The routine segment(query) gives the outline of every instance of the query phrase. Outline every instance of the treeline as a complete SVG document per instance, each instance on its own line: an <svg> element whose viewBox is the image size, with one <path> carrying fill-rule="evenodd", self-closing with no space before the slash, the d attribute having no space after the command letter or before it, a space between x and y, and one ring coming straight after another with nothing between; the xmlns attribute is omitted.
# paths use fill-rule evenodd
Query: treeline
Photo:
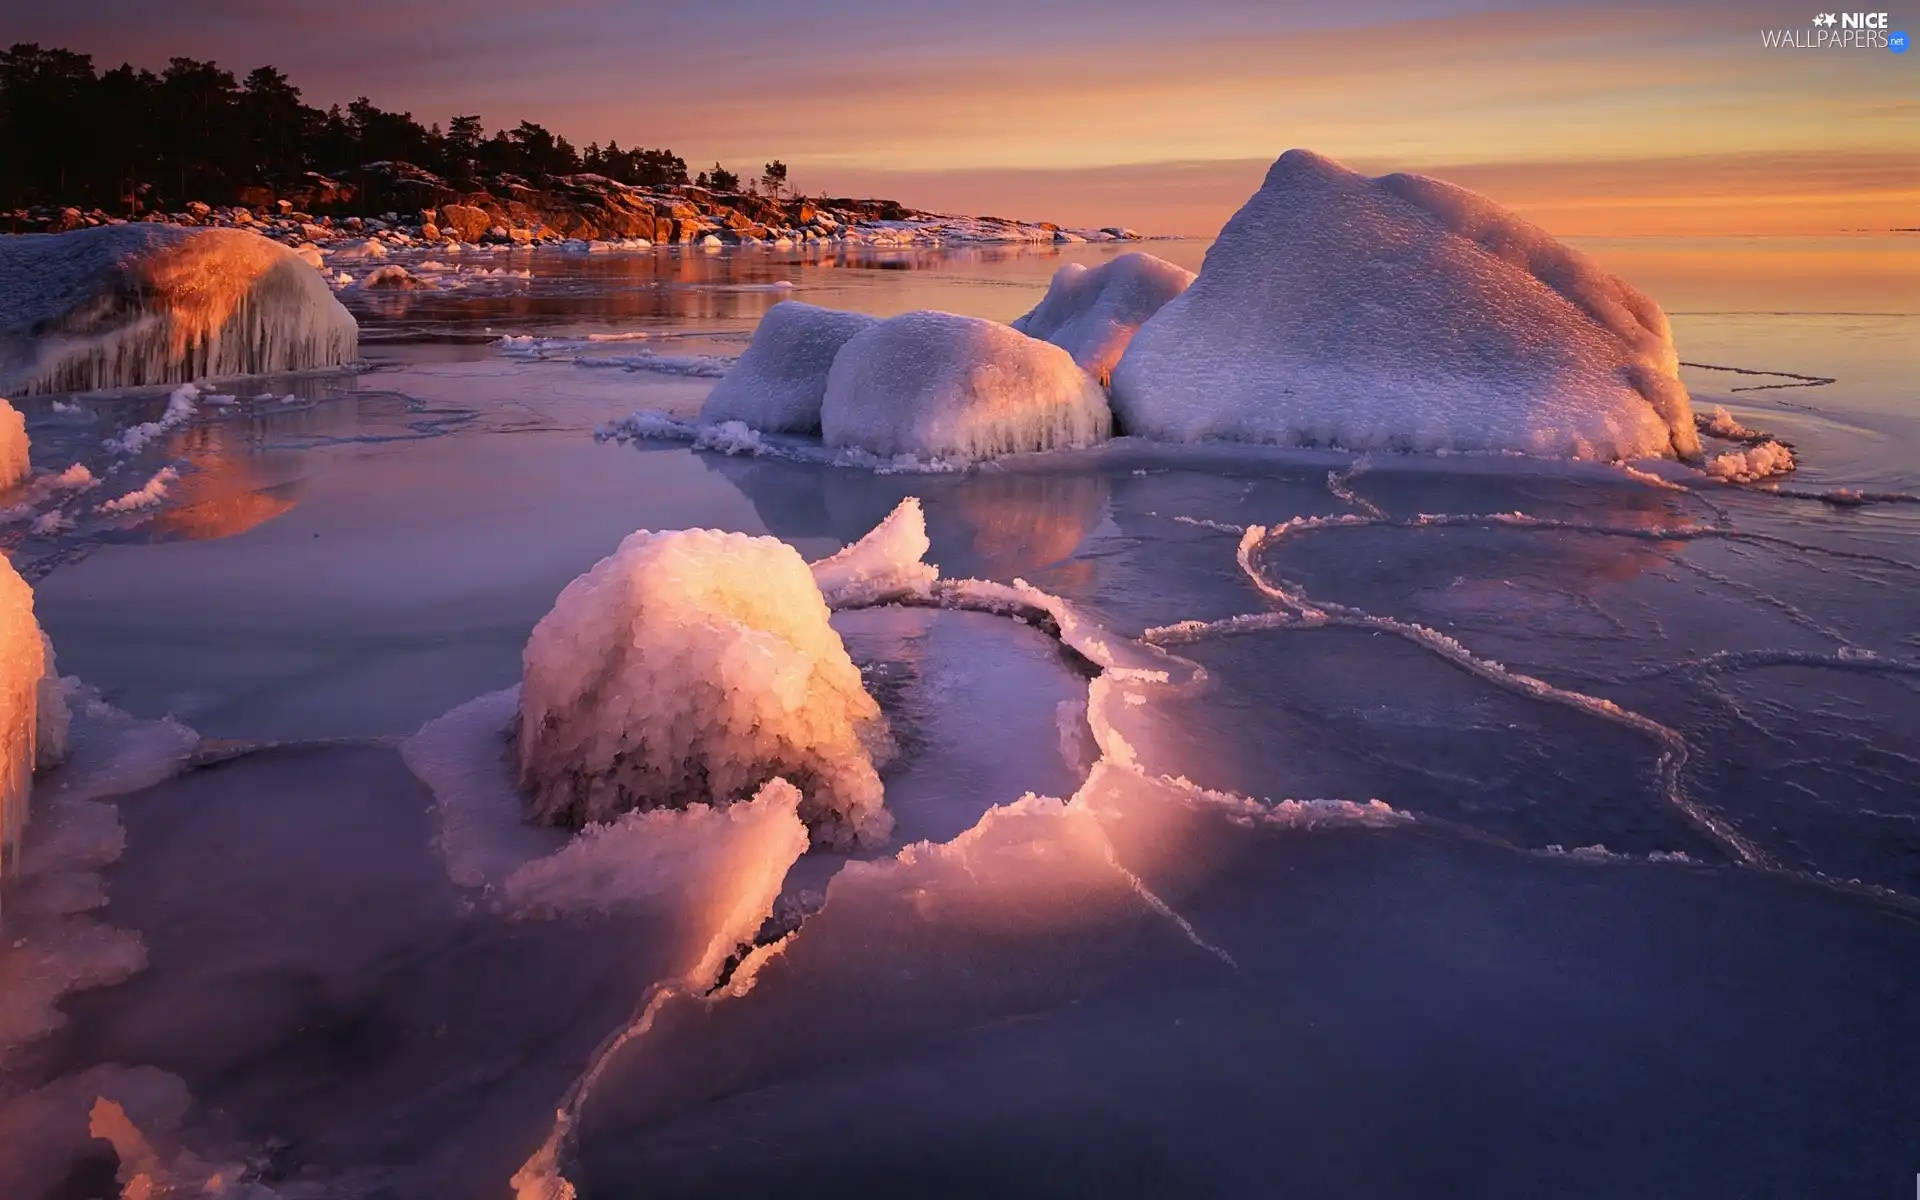
<svg viewBox="0 0 1920 1200"><path fill-rule="evenodd" d="M97 73L89 55L22 43L0 52L0 206L79 205L129 213L179 208L190 200L233 203L243 188L293 186L309 171L332 173L379 161L404 161L425 168L462 187L478 187L483 178L505 173L529 177L587 171L639 186L662 187L690 182L686 162L666 149L623 149L613 142L577 149L565 138L529 121L488 134L478 115L455 116L446 126L421 124L411 113L384 111L365 98L324 110L308 105L284 73L265 65L240 78L212 62L176 57L159 73L126 65ZM740 177L716 165L697 181L720 190L738 190ZM786 183L785 165L769 163L757 182L777 193Z"/></svg>

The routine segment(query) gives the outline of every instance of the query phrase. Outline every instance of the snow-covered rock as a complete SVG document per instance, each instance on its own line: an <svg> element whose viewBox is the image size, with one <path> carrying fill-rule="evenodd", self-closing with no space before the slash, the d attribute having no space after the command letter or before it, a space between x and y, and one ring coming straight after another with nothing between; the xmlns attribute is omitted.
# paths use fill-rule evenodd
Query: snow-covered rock
<svg viewBox="0 0 1920 1200"><path fill-rule="evenodd" d="M826 309L794 301L784 301L773 306L763 317L746 351L708 396L699 416L703 424L739 420L754 429L771 432L818 433L821 423L821 411L829 371L842 345L877 322L875 318L863 314Z"/></svg>
<svg viewBox="0 0 1920 1200"><path fill-rule="evenodd" d="M1070 263L1057 270L1042 301L1032 310L1011 323L1015 329L1065 348L1084 369L1105 384L1137 329L1169 301L1186 290L1196 277L1192 272L1149 254L1127 253L1091 269L1080 263Z"/></svg>
<svg viewBox="0 0 1920 1200"><path fill-rule="evenodd" d="M978 459L1001 454L1091 445L1107 438L1112 421L1103 390L1064 350L994 321L922 310L884 320L849 340L833 362L822 407L822 433L828 445L861 449L879 455L913 455Z"/></svg>
<svg viewBox="0 0 1920 1200"><path fill-rule="evenodd" d="M26 821L40 727L39 709L42 680L46 673L46 644L35 617L33 591L4 556L0 556L0 876L18 854L20 836Z"/></svg>
<svg viewBox="0 0 1920 1200"><path fill-rule="evenodd" d="M30 471L30 446L23 415L0 397L0 491L12 488L25 481Z"/></svg>
<svg viewBox="0 0 1920 1200"><path fill-rule="evenodd" d="M320 368L347 364L357 356L357 325L312 267L292 250L249 231L136 223L79 230L70 233L0 237L0 390L39 392L175 383L197 378Z"/></svg>
<svg viewBox="0 0 1920 1200"><path fill-rule="evenodd" d="M745 801L771 778L784 777L802 791L801 815L819 840L836 845L879 842L891 828L874 762L892 749L884 720L828 619L828 610L808 566L792 548L776 539L705 530L654 532L642 530L564 589L551 612L536 625L525 651L517 750L520 785L531 794L535 817L552 825L603 822L629 810Z"/></svg>
<svg viewBox="0 0 1920 1200"><path fill-rule="evenodd" d="M1117 422L1129 433L1182 441L1216 438L1367 449L1506 451L1586 458L1697 455L1699 443L1666 316L1652 300L1541 230L1472 192L1425 177L1400 173L1371 179L1306 151L1292 150L1274 164L1261 188L1223 228L1194 284L1142 326L1113 373L1112 396Z"/></svg>

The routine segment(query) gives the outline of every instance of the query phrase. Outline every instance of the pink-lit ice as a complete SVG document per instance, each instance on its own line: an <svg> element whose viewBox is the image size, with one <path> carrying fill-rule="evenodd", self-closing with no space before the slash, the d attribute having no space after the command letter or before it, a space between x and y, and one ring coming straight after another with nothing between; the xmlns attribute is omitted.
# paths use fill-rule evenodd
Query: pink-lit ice
<svg viewBox="0 0 1920 1200"><path fill-rule="evenodd" d="M1117 421L1127 432L1180 442L1211 438L1362 449L1522 452L1541 456L1609 459L1697 454L1700 446L1667 319L1657 304L1586 257L1482 196L1423 176L1399 174L1370 178L1307 151L1292 150L1275 162L1263 185L1222 230L1194 284L1142 326L1113 372L1112 393Z"/></svg>
<svg viewBox="0 0 1920 1200"><path fill-rule="evenodd" d="M756 430L773 432L818 433L821 423L821 410L830 369L840 348L877 321L863 314L826 309L794 301L784 301L773 306L761 320L747 349L710 393L699 415L705 425L737 420Z"/></svg>
<svg viewBox="0 0 1920 1200"><path fill-rule="evenodd" d="M1064 350L993 321L922 310L885 320L849 340L832 363L821 415L823 438L829 446L857 448L881 456L908 454L946 458L983 459L1003 454L1087 446L1107 438L1112 419L1101 387Z"/></svg>
<svg viewBox="0 0 1920 1200"><path fill-rule="evenodd" d="M833 845L884 840L890 825L874 763L891 748L885 721L828 620L828 608L805 561L777 539L708 530L642 531L565 588L552 610L536 625L525 651L517 749L519 780L541 822L576 826L610 820L629 810L746 801L771 779L784 777L803 793L799 812L818 839Z"/></svg>
<svg viewBox="0 0 1920 1200"><path fill-rule="evenodd" d="M1066 349L1081 366L1104 385L1139 327L1193 282L1194 273L1147 253L1126 253L1091 269L1080 263L1068 263L1055 273L1044 298L1035 308L1011 323L1013 328Z"/></svg>

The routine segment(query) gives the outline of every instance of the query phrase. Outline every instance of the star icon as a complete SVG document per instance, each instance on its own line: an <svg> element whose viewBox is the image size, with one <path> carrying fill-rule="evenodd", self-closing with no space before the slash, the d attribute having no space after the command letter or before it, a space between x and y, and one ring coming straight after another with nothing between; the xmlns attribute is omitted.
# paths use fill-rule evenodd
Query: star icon
<svg viewBox="0 0 1920 1200"><path fill-rule="evenodd" d="M1837 18L1835 13L1824 13L1816 16L1813 23L1819 25L1830 27L1837 23Z"/></svg>

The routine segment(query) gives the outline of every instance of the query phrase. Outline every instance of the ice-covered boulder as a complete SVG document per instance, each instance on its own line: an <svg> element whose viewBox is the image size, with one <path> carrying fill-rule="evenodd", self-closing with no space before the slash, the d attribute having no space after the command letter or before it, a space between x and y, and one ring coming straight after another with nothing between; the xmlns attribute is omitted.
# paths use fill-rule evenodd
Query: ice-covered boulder
<svg viewBox="0 0 1920 1200"><path fill-rule="evenodd" d="M1001 454L1091 445L1108 437L1112 421L1103 390L1064 350L995 321L922 310L884 320L846 342L830 370L821 415L823 438L829 445L858 448L876 454L978 459Z"/></svg>
<svg viewBox="0 0 1920 1200"><path fill-rule="evenodd" d="M606 821L624 811L748 800L770 778L784 777L804 794L800 814L819 840L835 845L881 841L891 828L874 763L892 748L884 720L833 628L815 579L799 553L776 539L705 530L632 533L612 555L569 584L533 632L525 651L517 746L519 777L539 820L564 826Z"/></svg>
<svg viewBox="0 0 1920 1200"><path fill-rule="evenodd" d="M771 432L818 433L821 425L821 410L830 369L842 345L877 322L875 318L863 314L826 309L794 301L784 301L773 306L761 320L746 351L711 392L700 413L700 421L711 424L738 419L754 429Z"/></svg>
<svg viewBox="0 0 1920 1200"><path fill-rule="evenodd" d="M1080 365L1104 385L1137 329L1166 303L1182 293L1194 281L1194 273L1152 255L1135 252L1122 255L1091 269L1080 263L1068 263L1055 273L1045 296L1035 308L1011 323L1013 328L1066 349Z"/></svg>
<svg viewBox="0 0 1920 1200"><path fill-rule="evenodd" d="M329 367L351 362L357 354L357 325L316 271L295 252L250 231L139 223L84 229L68 233L0 238L0 391L41 392L173 383L194 379Z"/></svg>
<svg viewBox="0 0 1920 1200"><path fill-rule="evenodd" d="M0 556L0 876L18 853L20 836L25 824L41 724L39 712L42 681L47 672L46 644L35 616L33 591L4 556Z"/></svg>
<svg viewBox="0 0 1920 1200"><path fill-rule="evenodd" d="M14 487L25 481L30 471L29 439L26 430L24 416L4 399L0 399L0 491Z"/></svg>
<svg viewBox="0 0 1920 1200"><path fill-rule="evenodd" d="M1700 449L1667 320L1657 304L1589 259L1483 197L1419 175L1364 176L1309 152L1290 150L1277 161L1260 189L1223 228L1194 284L1142 326L1112 374L1115 418L1125 432L1173 440L1216 438L1367 449L1506 451L1586 458L1693 455Z"/></svg>

